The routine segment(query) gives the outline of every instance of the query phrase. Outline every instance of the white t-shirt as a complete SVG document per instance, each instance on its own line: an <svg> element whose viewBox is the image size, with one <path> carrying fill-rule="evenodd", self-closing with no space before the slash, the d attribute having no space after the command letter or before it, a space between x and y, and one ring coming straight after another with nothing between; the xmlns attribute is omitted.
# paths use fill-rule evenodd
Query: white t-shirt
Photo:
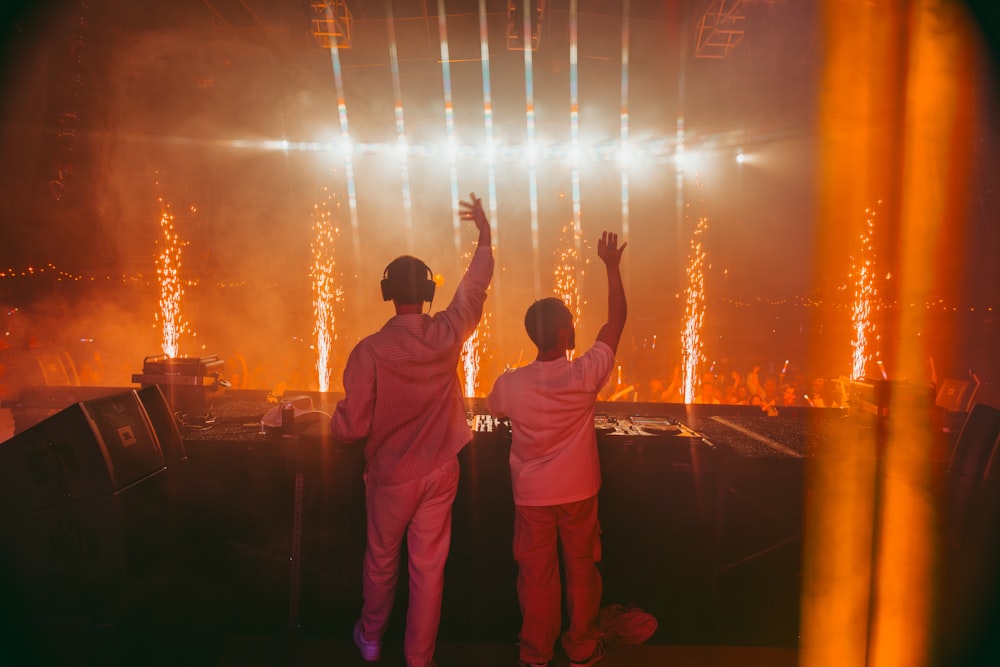
<svg viewBox="0 0 1000 667"><path fill-rule="evenodd" d="M596 396L609 379L614 365L614 353L606 344L598 341L586 352L570 361L563 357L550 361L535 361L526 366L506 371L496 381L486 400L487 409L496 417L509 417L512 425L512 442L510 460L514 503L527 506L547 506L578 501L597 495L601 480L594 419Z"/></svg>

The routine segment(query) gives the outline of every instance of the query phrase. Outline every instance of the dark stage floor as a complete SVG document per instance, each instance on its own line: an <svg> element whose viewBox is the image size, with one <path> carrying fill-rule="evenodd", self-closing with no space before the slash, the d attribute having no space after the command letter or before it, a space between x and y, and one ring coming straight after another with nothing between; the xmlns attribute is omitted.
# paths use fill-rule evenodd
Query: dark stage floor
<svg viewBox="0 0 1000 667"><path fill-rule="evenodd" d="M361 448L338 445L327 438L320 420L293 437L259 429L260 417L269 407L261 393L233 392L214 406L210 421L189 416L174 449L183 448L187 461L168 463L168 469L118 493L3 518L5 615L1 645L25 658L8 664L71 664L362 665L349 637L360 606L360 570L364 546L363 457ZM849 419L843 411L798 409L767 419L754 408L652 404L600 404L597 424L604 482L600 499L603 545L604 604L634 604L655 616L659 628L645 646L617 646L605 665L791 665L797 661L804 464L813 456L836 456L839 448L859 445L859 433L874 426L870 419ZM513 513L508 466L509 432L469 404L476 437L461 454L462 476L453 514L453 543L447 567L438 665L514 665L519 616L514 585L516 567L510 549ZM382 665L400 665L406 583L404 571ZM946 457L955 429L943 433L941 451ZM332 398L317 395L316 408L331 411Z"/></svg>
<svg viewBox="0 0 1000 667"><path fill-rule="evenodd" d="M322 639L293 641L235 638L226 641L222 658L215 665L219 667L295 666L330 665L354 667L376 664L385 667L404 667L400 644L387 645L380 663L367 663L362 661L351 641ZM615 645L600 665L607 667L795 667L797 659L796 649L768 647L688 646L647 645ZM514 667L517 663L517 648L513 644L446 642L439 644L436 659L438 667ZM551 667L567 667L569 662L563 655L552 662Z"/></svg>

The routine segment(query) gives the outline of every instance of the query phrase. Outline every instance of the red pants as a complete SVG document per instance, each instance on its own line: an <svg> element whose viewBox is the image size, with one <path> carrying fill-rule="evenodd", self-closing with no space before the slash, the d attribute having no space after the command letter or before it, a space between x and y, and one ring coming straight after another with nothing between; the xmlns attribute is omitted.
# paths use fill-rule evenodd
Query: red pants
<svg viewBox="0 0 1000 667"><path fill-rule="evenodd" d="M561 542L566 584L566 594L569 627L562 635L562 647L571 660L583 661L593 653L599 634L596 624L602 593L602 580L596 564L601 558L597 495L585 500L567 504L541 507L515 506L514 541L514 556L518 564L517 590L523 619L520 635L520 659L525 662L547 662L552 660L554 645L561 628L561 594L557 542Z"/></svg>
<svg viewBox="0 0 1000 667"><path fill-rule="evenodd" d="M407 611L404 641L404 653L408 667L424 667L433 661L442 603L444 568L450 545L452 505L456 495L459 477L459 464L457 458L421 479L394 486L377 486L366 483L367 545L363 566L363 607L361 617L363 635L370 640L376 638L380 641L386 629L393 604L398 577L401 544L405 534L407 540L409 587L409 605Z"/></svg>

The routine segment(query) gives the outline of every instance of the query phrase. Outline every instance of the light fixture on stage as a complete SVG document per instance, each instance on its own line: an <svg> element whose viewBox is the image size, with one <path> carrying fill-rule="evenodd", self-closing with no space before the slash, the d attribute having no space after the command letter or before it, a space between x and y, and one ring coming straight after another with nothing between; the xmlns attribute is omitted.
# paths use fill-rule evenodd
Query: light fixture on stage
<svg viewBox="0 0 1000 667"><path fill-rule="evenodd" d="M683 172L694 171L701 159L701 155L698 152L686 150L683 145L678 145L674 157L675 168L679 172Z"/></svg>
<svg viewBox="0 0 1000 667"><path fill-rule="evenodd" d="M539 46L542 26L546 8L547 0L508 0L506 11L506 36L507 50L519 51L528 48L533 51L537 50ZM525 35L530 35L530 46L525 44Z"/></svg>
<svg viewBox="0 0 1000 667"><path fill-rule="evenodd" d="M143 388L154 385L159 386L174 412L184 412L205 413L211 406L212 402L221 396L226 388L232 385L223 378L225 362L216 355L197 357L172 357L162 354L144 358L142 374L132 374L132 382L141 384Z"/></svg>
<svg viewBox="0 0 1000 667"><path fill-rule="evenodd" d="M311 33L322 48L339 49L351 48L351 30L352 18L346 0L324 0L319 2L312 2L311 6L315 15L312 19L312 26Z"/></svg>
<svg viewBox="0 0 1000 667"><path fill-rule="evenodd" d="M752 5L773 5L775 0L711 0L698 20L695 29L697 34L695 48L695 58L720 59L727 57L730 53L742 40L745 35L745 21L748 7Z"/></svg>

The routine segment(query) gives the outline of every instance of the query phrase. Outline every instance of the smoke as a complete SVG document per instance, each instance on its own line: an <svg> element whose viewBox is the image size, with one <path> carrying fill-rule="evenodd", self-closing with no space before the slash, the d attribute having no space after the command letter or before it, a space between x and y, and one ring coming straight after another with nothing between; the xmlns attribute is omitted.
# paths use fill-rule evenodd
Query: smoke
<svg viewBox="0 0 1000 667"><path fill-rule="evenodd" d="M38 291L59 296L54 304L36 304L47 335L65 330L67 337L46 344L72 345L74 338L93 339L107 363L104 382L125 383L159 347L155 277L160 199L170 205L183 248L184 316L191 330L179 340L181 355L220 355L261 388L281 382L306 388L314 382L310 280L311 210L324 186L337 197L338 261L344 291L333 358L334 385L352 343L380 327L393 312L379 297L378 282L386 264L401 253L415 254L443 277L433 309L445 307L466 265L460 256L474 245L475 231L464 222L456 252L450 164L446 153L443 87L435 24L415 19L399 31L401 98L409 146L405 183L396 146L396 121L385 24L374 14L355 25L352 48L342 52L346 110L354 147L352 182L340 151L341 127L329 52L308 39L308 17L287 15L279 30L220 29L205 4L94 2L88 37L86 107L78 139L88 156L80 203L72 207L33 201L30 188L47 159L41 147L52 120L43 114L56 82L52 55L68 48L43 19L25 24L25 37L15 37L3 101L3 166L0 203L11 204L0 247L1 268L53 264L89 285ZM633 3L629 97L630 145L640 157L629 172L629 245L625 269L631 317L622 354L642 357L644 341L656 336L666 375L679 356L684 276L683 212L677 205L704 205L714 224L706 297L713 310L705 340L708 355L784 359L811 318L801 307L769 304L809 294L815 205L815 78L823 46L816 41L815 8L786 3L756 8L738 51L725 60L701 61L682 55L675 39L685 27L658 3ZM470 149L483 138L483 100L478 25L471 14L449 24L455 132L463 148L456 162L459 198L474 190L485 201L495 185L498 264L489 302L492 353L501 366L532 357L521 323L526 306L552 289L561 229L572 220L571 167L558 151L569 139L567 13L550 11L534 74L536 128L543 155L537 171L538 250L533 249L527 163L516 153L526 140L524 53L504 50L504 24L490 16L493 118L499 148L495 183L489 183L483 158ZM579 168L582 235L586 243L622 225L621 171L606 149L620 137L620 18L591 11L580 19L580 140L591 150ZM688 149L706 154L701 190L678 194L672 157L678 118L684 117ZM581 280L581 347L604 321L604 275L592 264ZM36 306L24 282L0 279L0 301ZM266 17L282 3L252 3ZM730 159L738 148L748 153L741 168ZM406 210L402 194L408 184L412 208ZM353 186L357 207L351 212L347 194ZM625 358L626 371L640 362Z"/></svg>

